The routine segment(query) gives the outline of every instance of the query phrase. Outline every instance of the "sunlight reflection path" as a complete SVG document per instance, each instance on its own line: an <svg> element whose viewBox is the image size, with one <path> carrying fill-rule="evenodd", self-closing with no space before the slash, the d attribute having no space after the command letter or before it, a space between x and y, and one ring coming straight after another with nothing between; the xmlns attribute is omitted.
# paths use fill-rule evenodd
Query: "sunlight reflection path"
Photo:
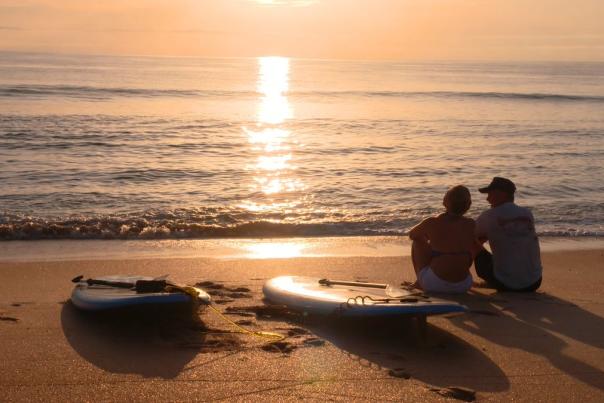
<svg viewBox="0 0 604 403"><path fill-rule="evenodd" d="M279 124L291 117L291 111L288 100L284 94L289 90L289 59L280 57L263 57L259 59L260 70L259 75L258 91L263 95L260 106L258 119L259 123Z"/></svg>
<svg viewBox="0 0 604 403"><path fill-rule="evenodd" d="M292 139L292 132L282 125L293 116L292 110L286 96L289 86L290 59L281 57L262 57L258 59L259 71L257 89L261 95L256 124L254 129L242 128L251 147L251 151L256 155L254 163L249 165L248 169L253 172L253 180L251 184L252 196L243 202L241 206L252 212L261 212L274 213L270 221L280 221L285 218L284 211L295 207L301 203L300 191L305 189L303 182L295 176L296 167L292 163L294 156L292 146L296 144Z"/></svg>

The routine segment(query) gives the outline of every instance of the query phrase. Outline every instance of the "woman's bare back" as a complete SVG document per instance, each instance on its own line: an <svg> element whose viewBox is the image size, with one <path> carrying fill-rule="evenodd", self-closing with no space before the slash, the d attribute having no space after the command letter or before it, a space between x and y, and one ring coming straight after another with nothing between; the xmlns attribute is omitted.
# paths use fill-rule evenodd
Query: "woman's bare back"
<svg viewBox="0 0 604 403"><path fill-rule="evenodd" d="M447 213L443 213L435 217L431 217L427 223L425 230L432 253L432 257L430 265L434 273L441 279L452 282L458 282L463 280L467 277L474 258L476 247L476 243L474 234L475 224L474 220L470 218L455 216Z"/></svg>

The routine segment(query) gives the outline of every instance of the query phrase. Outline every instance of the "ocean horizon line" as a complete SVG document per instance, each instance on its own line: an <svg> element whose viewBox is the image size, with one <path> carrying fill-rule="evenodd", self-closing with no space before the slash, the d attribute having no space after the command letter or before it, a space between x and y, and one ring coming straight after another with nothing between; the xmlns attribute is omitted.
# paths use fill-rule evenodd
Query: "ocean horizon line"
<svg viewBox="0 0 604 403"><path fill-rule="evenodd" d="M601 60L593 60L579 59L575 60L563 59L512 59L504 58L482 59L471 58L463 59L425 58L335 58L300 56L267 53L260 55L241 55L237 56L215 55L171 55L149 54L117 54L97 52L89 53L34 50L22 50L0 49L0 54L25 55L55 56L62 57L95 57L118 58L180 59L191 60L193 59L215 61L213 60L255 60L261 58L283 58L292 60L309 61L341 62L362 63L391 63L414 64L446 64L450 63L459 64L499 64L503 65L512 64L547 64L551 63L560 64L604 64L604 58Z"/></svg>
<svg viewBox="0 0 604 403"><path fill-rule="evenodd" d="M200 89L172 89L164 88L158 89L148 88L108 87L73 85L43 85L22 84L18 85L0 85L0 97L48 97L52 96L98 100L106 100L116 97L209 97L222 97L226 98L237 97L257 97L263 94L259 91L251 91L241 90L235 91ZM565 94L553 93L518 92L478 91L390 91L368 90L348 90L318 91L285 91L284 95L292 97L346 97L350 96L367 97L400 97L475 98L514 99L538 101L573 101L604 102L604 95Z"/></svg>

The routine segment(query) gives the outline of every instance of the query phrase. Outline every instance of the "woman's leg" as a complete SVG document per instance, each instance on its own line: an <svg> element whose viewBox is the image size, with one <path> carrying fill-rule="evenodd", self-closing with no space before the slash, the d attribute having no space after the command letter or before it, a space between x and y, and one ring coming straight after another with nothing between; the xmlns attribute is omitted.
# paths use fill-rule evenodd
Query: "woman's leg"
<svg viewBox="0 0 604 403"><path fill-rule="evenodd" d="M414 240L412 243L411 255L416 277L419 271L430 264L432 256L431 255L432 251L430 246L427 242L423 242Z"/></svg>

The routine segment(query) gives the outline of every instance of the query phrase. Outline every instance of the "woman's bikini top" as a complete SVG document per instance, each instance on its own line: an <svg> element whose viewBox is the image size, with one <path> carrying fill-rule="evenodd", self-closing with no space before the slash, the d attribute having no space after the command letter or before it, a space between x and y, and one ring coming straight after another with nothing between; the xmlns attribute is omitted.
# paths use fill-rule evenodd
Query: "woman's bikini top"
<svg viewBox="0 0 604 403"><path fill-rule="evenodd" d="M455 256L460 255L464 255L468 256L469 259L472 260L472 255L470 251L449 252L443 252L435 250L432 250L431 253L432 258L442 256L448 255Z"/></svg>

